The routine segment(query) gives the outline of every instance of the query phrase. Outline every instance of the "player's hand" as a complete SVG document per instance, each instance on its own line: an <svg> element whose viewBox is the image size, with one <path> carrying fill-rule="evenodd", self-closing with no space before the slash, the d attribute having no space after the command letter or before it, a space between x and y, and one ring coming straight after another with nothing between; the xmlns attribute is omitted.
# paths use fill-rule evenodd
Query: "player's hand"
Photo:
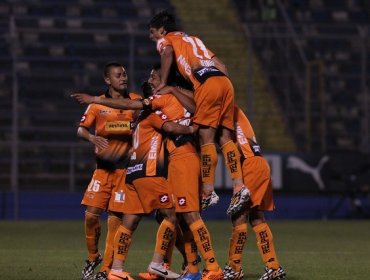
<svg viewBox="0 0 370 280"><path fill-rule="evenodd" d="M99 136L92 135L90 139L90 142L94 144L99 150L103 150L107 148L108 148L109 144L107 139L103 137Z"/></svg>
<svg viewBox="0 0 370 280"><path fill-rule="evenodd" d="M159 91L165 87L166 87L166 84L162 82L153 90L153 94L158 94Z"/></svg>
<svg viewBox="0 0 370 280"><path fill-rule="evenodd" d="M94 103L94 97L96 96L91 96L91 95L83 93L73 93L75 94L71 94L71 97L75 99L75 100L81 104L89 104Z"/></svg>
<svg viewBox="0 0 370 280"><path fill-rule="evenodd" d="M166 86L159 90L156 94L160 95L169 94L172 92L173 92L173 88L175 87L171 86L167 86L166 84Z"/></svg>

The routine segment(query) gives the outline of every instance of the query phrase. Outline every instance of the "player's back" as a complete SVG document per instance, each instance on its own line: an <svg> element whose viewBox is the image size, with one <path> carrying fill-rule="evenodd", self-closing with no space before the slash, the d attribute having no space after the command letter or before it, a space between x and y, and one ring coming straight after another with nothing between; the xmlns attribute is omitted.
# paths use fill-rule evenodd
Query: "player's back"
<svg viewBox="0 0 370 280"><path fill-rule="evenodd" d="M127 181L129 182L137 178L149 176L166 176L167 170L163 138L160 130L162 125L162 121L156 113L148 111L142 111L134 131L133 136L132 152L129 164L127 170Z"/></svg>
<svg viewBox="0 0 370 280"><path fill-rule="evenodd" d="M159 110L158 114L160 115L163 120L169 121L173 121L182 125L186 125L187 126L191 125L191 113L185 109L175 96L171 94L164 94L162 95L157 95L153 96L152 104L155 109ZM184 140L183 136L170 136L166 138L166 147L169 153L170 158L174 156L181 155L187 153L197 153L193 143L189 137L180 146L180 141ZM178 141L175 140L178 139Z"/></svg>
<svg viewBox="0 0 370 280"><path fill-rule="evenodd" d="M163 39L159 40L157 48L161 52L163 48L167 45L172 45L174 50L177 67L181 75L187 79L193 84L194 88L197 88L200 84L198 80L193 76L193 71L203 67L209 67L214 66L212 59L214 55L213 52L208 49L200 39L194 36L190 36L182 32L169 32Z"/></svg>

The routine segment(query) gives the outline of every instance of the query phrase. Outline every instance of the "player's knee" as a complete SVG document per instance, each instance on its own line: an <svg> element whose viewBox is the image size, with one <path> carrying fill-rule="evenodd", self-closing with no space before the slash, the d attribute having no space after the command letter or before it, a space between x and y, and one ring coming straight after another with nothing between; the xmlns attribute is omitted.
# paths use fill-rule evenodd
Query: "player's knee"
<svg viewBox="0 0 370 280"><path fill-rule="evenodd" d="M100 214L90 213L92 212L85 211L85 222L87 226L91 226L96 224L98 223L100 218Z"/></svg>

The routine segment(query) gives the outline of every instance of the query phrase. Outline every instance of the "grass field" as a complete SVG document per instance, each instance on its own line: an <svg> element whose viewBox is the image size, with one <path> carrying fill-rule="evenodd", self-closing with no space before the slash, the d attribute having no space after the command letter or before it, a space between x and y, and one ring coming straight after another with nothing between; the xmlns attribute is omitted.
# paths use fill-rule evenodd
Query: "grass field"
<svg viewBox="0 0 370 280"><path fill-rule="evenodd" d="M294 280L306 280L324 279L329 280L370 279L370 222L365 220L351 221L284 221L270 221L270 226L273 232L279 259L287 274L287 279ZM0 221L0 279L7 280L60 279L67 280L80 279L80 272L86 256L82 221L42 221L22 222ZM137 280L139 271L144 271L152 256L157 225L150 220L144 220L136 231L125 268ZM207 224L212 235L212 239L219 262L223 266L226 260L230 227L230 223L226 221L208 221ZM245 279L259 279L264 267L260 259L255 243L254 233L250 229L248 241L243 260L243 267L246 273ZM175 251L173 269L178 272L181 262L179 254Z"/></svg>

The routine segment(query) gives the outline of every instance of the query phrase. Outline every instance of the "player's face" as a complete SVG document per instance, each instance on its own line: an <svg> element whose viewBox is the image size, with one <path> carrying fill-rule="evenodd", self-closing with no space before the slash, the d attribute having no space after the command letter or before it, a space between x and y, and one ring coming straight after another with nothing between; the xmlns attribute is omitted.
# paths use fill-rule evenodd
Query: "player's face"
<svg viewBox="0 0 370 280"><path fill-rule="evenodd" d="M149 77L148 82L148 84L152 87L150 88L154 89L159 85L161 81L160 77L160 73L159 70L152 70Z"/></svg>
<svg viewBox="0 0 370 280"><path fill-rule="evenodd" d="M108 77L105 78L106 83L114 89L114 90L119 92L127 89L127 83L128 79L126 71L123 67L112 67L109 72Z"/></svg>
<svg viewBox="0 0 370 280"><path fill-rule="evenodd" d="M152 41L156 42L160 39L164 37L165 33L163 27L156 29L158 28L151 27L149 30L149 37Z"/></svg>

